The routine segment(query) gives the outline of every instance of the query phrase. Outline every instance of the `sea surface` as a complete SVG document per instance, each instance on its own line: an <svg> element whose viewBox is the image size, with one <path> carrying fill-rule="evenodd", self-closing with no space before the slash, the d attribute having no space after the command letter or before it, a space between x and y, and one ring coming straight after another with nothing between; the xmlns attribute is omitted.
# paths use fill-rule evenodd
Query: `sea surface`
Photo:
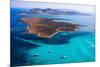
<svg viewBox="0 0 100 67"><path fill-rule="evenodd" d="M91 62L95 61L95 15L93 14L89 16L85 15L44 15L34 14L27 17L33 17L46 18L61 19L63 20L53 20L56 21L70 22L76 24L84 25L86 26L82 27L75 32L60 32L52 37L53 38L46 38L38 37L37 35L31 34L26 34L27 30L26 31L27 24L25 24L19 21L20 18L26 16L20 15L18 14L23 11L28 11L28 9L12 8L11 9L11 65L14 66L32 65L53 64L68 63L85 62ZM69 19L70 20L65 20L65 19Z"/></svg>

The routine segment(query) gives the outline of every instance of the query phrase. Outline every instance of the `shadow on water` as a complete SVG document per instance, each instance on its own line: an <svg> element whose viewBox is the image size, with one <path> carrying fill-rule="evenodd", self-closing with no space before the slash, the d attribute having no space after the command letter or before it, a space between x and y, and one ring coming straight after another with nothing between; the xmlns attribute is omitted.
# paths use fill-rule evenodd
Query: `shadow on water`
<svg viewBox="0 0 100 67"><path fill-rule="evenodd" d="M71 41L69 40L76 37L88 35L90 32L73 32L69 33L65 32L60 32L62 33L59 33L55 35L51 38L45 38L39 37L35 35L31 34L23 34L17 35L17 37L27 40L31 40L32 41L44 43L52 45L60 45L65 43L69 43Z"/></svg>
<svg viewBox="0 0 100 67"><path fill-rule="evenodd" d="M38 48L39 46L39 45L28 43L24 41L19 40L14 38L11 38L11 44L14 44L11 46L23 49L27 49L27 50L35 48Z"/></svg>
<svg viewBox="0 0 100 67"><path fill-rule="evenodd" d="M74 37L84 36L89 34L89 32L78 32L68 33L68 34L65 32L61 33L59 33L52 37L52 38L42 41L43 42L45 43L58 45L62 44L69 43L71 39L76 38ZM64 33L64 34L63 35L63 33Z"/></svg>
<svg viewBox="0 0 100 67"><path fill-rule="evenodd" d="M20 49L17 47L12 46L13 44L11 46L11 57L10 55L11 59L10 57L11 61L10 59L11 65L11 67L18 66L24 66L32 64L31 63L27 61L27 54L26 50L22 49ZM33 61L32 63L34 64Z"/></svg>
<svg viewBox="0 0 100 67"><path fill-rule="evenodd" d="M15 37L11 35L11 65L12 67L15 66L26 65L30 65L30 61L29 63L26 58L27 56L27 51L31 49L35 49L41 46L35 44L31 44L29 43L13 38ZM33 62L32 61L32 63L33 63Z"/></svg>

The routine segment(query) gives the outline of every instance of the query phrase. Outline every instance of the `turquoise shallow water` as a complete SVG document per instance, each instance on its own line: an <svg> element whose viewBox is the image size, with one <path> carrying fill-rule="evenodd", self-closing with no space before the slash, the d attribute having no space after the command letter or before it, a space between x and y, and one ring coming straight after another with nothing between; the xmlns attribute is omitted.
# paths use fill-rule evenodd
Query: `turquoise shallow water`
<svg viewBox="0 0 100 67"><path fill-rule="evenodd" d="M39 42L41 43L37 42L39 43L33 41L33 43L40 45L42 46L36 49L32 49L28 51L27 52L27 60L32 63L32 62L36 64L48 64L61 63L65 63L80 62L90 62L95 60L95 52L94 33L92 32L86 35L80 36L70 39L70 42L68 43L57 45L52 45L46 44ZM39 54L39 56L35 57L34 58L34 54ZM60 58L64 56L65 56L65 58ZM51 52L51 53L48 52L52 51ZM37 61L34 61L35 60Z"/></svg>
<svg viewBox="0 0 100 67"><path fill-rule="evenodd" d="M35 15L34 13L33 17L53 18L70 19L69 22L74 23L80 24L82 25L86 25L86 27L82 27L75 32L61 32L57 34L51 38L49 39L37 37L36 35L22 34L26 31L26 27L27 25L23 23L16 21L20 18L24 16L18 15L17 14L23 9L16 9L12 8L11 11L11 65L15 66L22 65L20 66L27 65L34 65L49 64L53 64L68 63L85 62L90 62L95 61L95 16L93 15L89 16L77 15L69 15L57 16L53 16ZM54 20L57 21L62 21L66 22L66 20Z"/></svg>

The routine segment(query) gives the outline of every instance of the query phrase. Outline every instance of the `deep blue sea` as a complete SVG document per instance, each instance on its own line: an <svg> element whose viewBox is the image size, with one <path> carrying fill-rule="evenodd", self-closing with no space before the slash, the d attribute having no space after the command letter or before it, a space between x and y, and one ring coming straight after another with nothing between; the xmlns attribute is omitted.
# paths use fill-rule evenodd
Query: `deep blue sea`
<svg viewBox="0 0 100 67"><path fill-rule="evenodd" d="M28 11L28 9L12 8L11 9L11 65L22 65L20 66L27 65L36 65L53 64L68 63L85 62L90 62L95 61L95 15L93 14L89 16L85 15L42 15L34 14L29 17L51 18L70 19L68 20L55 20L53 21L58 21L69 22L78 24L82 25L86 25L86 27L82 27L75 32L61 32L55 35L51 38L45 38L39 37L33 34L25 34L26 31L27 33L26 26L28 25L18 21L21 17L25 17L22 15L17 15L22 11Z"/></svg>

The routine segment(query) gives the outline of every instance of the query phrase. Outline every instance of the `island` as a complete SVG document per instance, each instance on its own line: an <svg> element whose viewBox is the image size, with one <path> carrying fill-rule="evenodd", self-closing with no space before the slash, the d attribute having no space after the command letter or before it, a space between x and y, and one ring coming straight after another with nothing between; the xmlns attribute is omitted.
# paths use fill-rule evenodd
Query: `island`
<svg viewBox="0 0 100 67"><path fill-rule="evenodd" d="M17 14L20 15L25 15L25 16L30 14L30 15L34 14L47 15L83 15L90 16L90 14L84 13L76 10L70 9L60 9L46 8L45 9L39 8L34 8L30 9L26 11L22 11Z"/></svg>
<svg viewBox="0 0 100 67"><path fill-rule="evenodd" d="M58 22L51 19L44 18L40 18L28 17L23 17L19 19L21 20L20 21L28 25L26 29L27 29L29 35L30 34L35 34L39 36L39 37L50 38L57 33L60 32L64 31L65 32L73 32L81 26L78 24L74 24L67 22Z"/></svg>

